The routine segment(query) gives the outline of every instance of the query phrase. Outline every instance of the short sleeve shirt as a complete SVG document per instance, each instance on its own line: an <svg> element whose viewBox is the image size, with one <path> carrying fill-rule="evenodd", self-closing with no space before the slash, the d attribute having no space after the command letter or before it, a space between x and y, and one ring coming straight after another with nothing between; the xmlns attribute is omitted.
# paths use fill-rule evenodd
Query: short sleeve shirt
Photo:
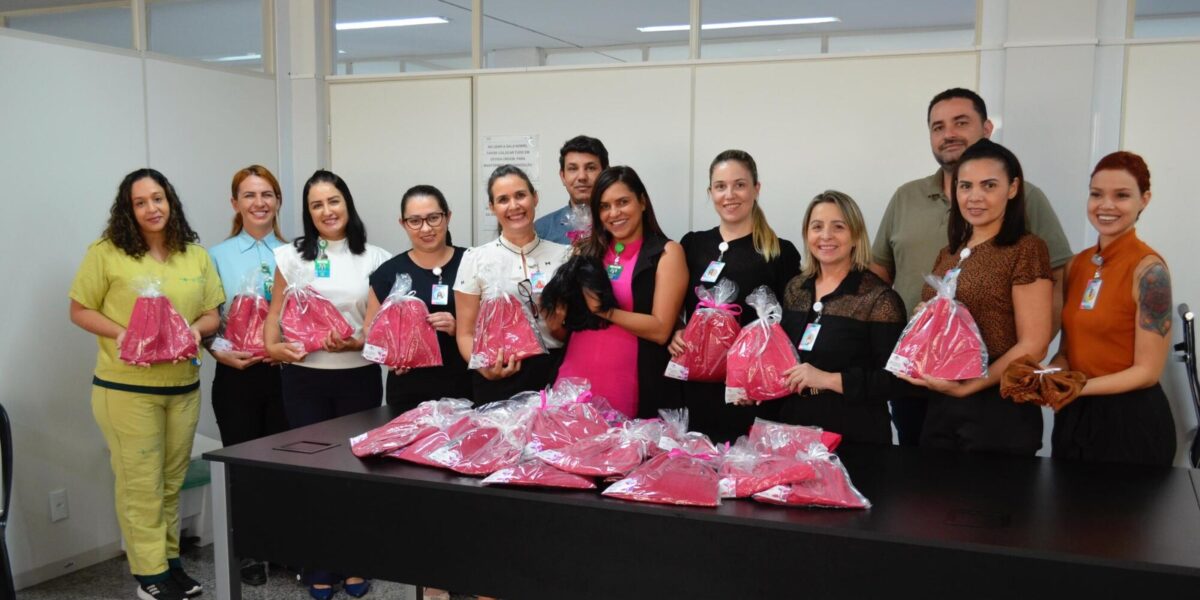
<svg viewBox="0 0 1200 600"><path fill-rule="evenodd" d="M520 248L500 237L495 240L467 250L460 265L454 291L467 294L485 296L491 293L515 293L521 281L533 278L533 273L538 272L548 282L570 255L570 247L539 238ZM537 323L542 340L546 347L552 349L561 347L563 343L551 335L545 319L537 318ZM486 278L486 273L495 273L495 279Z"/></svg>
<svg viewBox="0 0 1200 600"><path fill-rule="evenodd" d="M85 255L69 291L69 297L85 307L97 311L122 327L127 327L136 300L147 279L154 279L161 283L159 290L190 325L206 312L220 306L224 300L224 293L215 265L203 247L189 243L184 252L172 252L163 263L147 254L137 258L132 257L105 238L92 244ZM148 368L131 366L120 360L115 340L97 335L99 350L94 374L97 378L106 382L145 387L179 387L197 383L200 369L189 361L155 364Z"/></svg>
<svg viewBox="0 0 1200 600"><path fill-rule="evenodd" d="M1000 246L989 240L973 248L970 256L963 261L957 284L956 299L968 309L979 328L989 355L990 361L1003 355L1018 342L1012 291L1013 286L1030 284L1039 279L1051 279L1051 271L1046 243L1035 235L1026 234L1013 245ZM933 268L933 275L940 278L958 263L958 253L951 254L947 246L939 252ZM928 284L922 290L921 301L929 301L936 293Z"/></svg>
<svg viewBox="0 0 1200 600"><path fill-rule="evenodd" d="M888 205L873 244L873 261L894 271L893 284L907 307L913 307L919 302L924 281L941 249L947 245L947 233L950 205L942 189L942 172L940 169L931 176L908 182L897 189ZM1036 185L1026 182L1025 187L1027 222L1029 231L1042 239L1048 247L1050 263L1053 268L1062 267L1073 255L1065 234L1058 219L1045 195Z"/></svg>
<svg viewBox="0 0 1200 600"><path fill-rule="evenodd" d="M326 254L330 262L329 277L315 277L315 262L304 260L292 243L276 247L275 254L278 267L287 282L306 280L318 292L332 303L355 330L354 336L361 339L363 335L363 325L369 294L369 277L377 268L391 257L390 253L378 247L367 244L363 253L358 255L351 253L347 240L327 242ZM361 367L372 364L355 351L336 352L317 351L308 354L302 362L294 363L300 366L324 369L345 369Z"/></svg>
<svg viewBox="0 0 1200 600"><path fill-rule="evenodd" d="M247 282L247 278L252 274L256 276L253 281L265 281L267 288L262 291L269 297L269 288L274 279L275 263L274 249L285 243L271 234L259 241L244 230L237 235L225 240L208 250L220 276L226 299L224 310L237 294L241 293Z"/></svg>

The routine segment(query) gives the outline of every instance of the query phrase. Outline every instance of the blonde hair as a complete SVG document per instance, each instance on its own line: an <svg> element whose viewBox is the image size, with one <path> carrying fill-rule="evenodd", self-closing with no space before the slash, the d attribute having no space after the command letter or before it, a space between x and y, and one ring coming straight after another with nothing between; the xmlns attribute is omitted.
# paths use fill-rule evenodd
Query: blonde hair
<svg viewBox="0 0 1200 600"><path fill-rule="evenodd" d="M272 188L279 203L272 221L273 232L276 238L283 242L287 241L281 232L278 217L278 210L282 204L282 193L280 185L277 179L266 167L255 164L242 169L234 174L231 186L231 198L237 199L238 190L242 182L251 176L256 176L265 180ZM244 227L241 213L237 212L233 218L232 229L229 238L240 234Z"/></svg>
<svg viewBox="0 0 1200 600"><path fill-rule="evenodd" d="M860 209L854 200L847 194L834 190L826 190L813 198L806 210L803 222L804 245L804 258L801 273L805 278L820 276L820 263L812 258L807 241L808 230L813 211L818 204L831 203L838 207L843 214L854 245L851 255L852 267L858 270L864 270L868 268L872 260L870 241Z"/></svg>
<svg viewBox="0 0 1200 600"><path fill-rule="evenodd" d="M756 252L762 256L765 262L769 262L781 254L779 238L769 225L757 199L756 198L751 212L752 228L752 240ZM729 161L737 162L749 171L753 185L758 185L758 174L756 162L750 154L743 150L731 149L719 153L710 164L709 172L710 184L715 169L719 164Z"/></svg>

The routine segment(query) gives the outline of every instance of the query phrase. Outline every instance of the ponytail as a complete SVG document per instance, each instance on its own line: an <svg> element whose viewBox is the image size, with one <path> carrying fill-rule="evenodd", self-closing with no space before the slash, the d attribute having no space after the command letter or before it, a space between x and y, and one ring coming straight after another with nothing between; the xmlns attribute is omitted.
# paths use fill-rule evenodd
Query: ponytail
<svg viewBox="0 0 1200 600"><path fill-rule="evenodd" d="M781 254L779 238L767 222L765 214L756 200L751 211L753 245L756 252L762 256L765 262L770 262Z"/></svg>

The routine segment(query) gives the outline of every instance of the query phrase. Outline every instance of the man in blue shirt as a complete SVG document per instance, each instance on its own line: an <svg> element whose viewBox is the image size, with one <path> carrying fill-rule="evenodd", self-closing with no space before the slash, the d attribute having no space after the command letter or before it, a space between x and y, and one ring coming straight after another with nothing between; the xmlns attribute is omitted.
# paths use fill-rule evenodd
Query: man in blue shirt
<svg viewBox="0 0 1200 600"><path fill-rule="evenodd" d="M599 174L609 166L608 153L602 142L595 138L581 135L568 140L560 150L560 178L569 195L569 201L567 205L536 219L535 230L540 238L563 244L572 243L567 233L571 230L566 221L573 205L588 206L590 202L593 186Z"/></svg>

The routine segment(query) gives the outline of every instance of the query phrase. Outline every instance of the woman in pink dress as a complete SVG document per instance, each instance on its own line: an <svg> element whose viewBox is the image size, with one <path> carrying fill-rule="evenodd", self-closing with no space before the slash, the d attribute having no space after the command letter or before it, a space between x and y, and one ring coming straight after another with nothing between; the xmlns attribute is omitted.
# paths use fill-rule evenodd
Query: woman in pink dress
<svg viewBox="0 0 1200 600"><path fill-rule="evenodd" d="M655 417L659 408L679 406L681 402L679 382L662 376L670 357L666 346L674 330L686 291L688 272L681 245L667 238L658 224L645 186L631 167L615 166L603 171L595 183L591 199L593 234L578 244L576 251L581 255L599 258L608 272L617 302L617 308L601 311L600 300L588 291L584 290L590 309L612 325L603 329L573 332L567 342L565 356L557 377L582 377L591 381L593 393L607 399L614 407L629 416Z"/></svg>

